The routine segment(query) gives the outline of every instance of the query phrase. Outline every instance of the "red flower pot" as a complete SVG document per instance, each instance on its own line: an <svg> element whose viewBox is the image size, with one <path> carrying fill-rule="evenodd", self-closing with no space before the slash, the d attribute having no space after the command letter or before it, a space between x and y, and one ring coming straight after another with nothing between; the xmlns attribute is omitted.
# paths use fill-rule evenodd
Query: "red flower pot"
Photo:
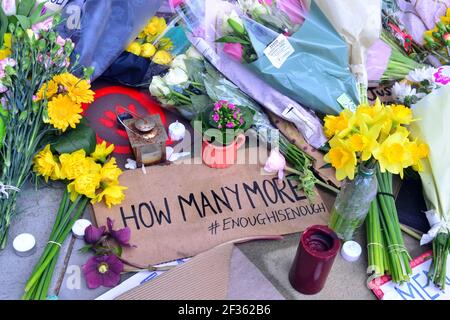
<svg viewBox="0 0 450 320"><path fill-rule="evenodd" d="M224 146L218 146L214 144L207 141L203 140L202 147L202 159L204 164L211 168L220 169L227 168L235 164L237 160L237 152L240 147L245 144L246 138L244 134L239 134L231 144Z"/></svg>

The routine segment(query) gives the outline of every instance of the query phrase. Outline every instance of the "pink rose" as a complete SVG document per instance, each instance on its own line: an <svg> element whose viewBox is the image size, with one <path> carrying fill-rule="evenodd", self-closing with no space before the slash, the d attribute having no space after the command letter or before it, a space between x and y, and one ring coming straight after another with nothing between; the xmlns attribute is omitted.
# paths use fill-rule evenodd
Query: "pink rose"
<svg viewBox="0 0 450 320"><path fill-rule="evenodd" d="M239 43L226 43L225 42L223 51L234 59L238 61L242 61L243 55L243 46Z"/></svg>

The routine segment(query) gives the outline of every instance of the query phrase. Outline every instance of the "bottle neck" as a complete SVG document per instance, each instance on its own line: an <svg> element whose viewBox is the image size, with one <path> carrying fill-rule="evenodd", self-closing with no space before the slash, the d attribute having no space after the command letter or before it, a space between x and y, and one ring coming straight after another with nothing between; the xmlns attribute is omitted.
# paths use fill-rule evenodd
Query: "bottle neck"
<svg viewBox="0 0 450 320"><path fill-rule="evenodd" d="M366 177L370 177L374 176L375 172L375 168L369 168L362 164L359 166L358 173L362 176Z"/></svg>

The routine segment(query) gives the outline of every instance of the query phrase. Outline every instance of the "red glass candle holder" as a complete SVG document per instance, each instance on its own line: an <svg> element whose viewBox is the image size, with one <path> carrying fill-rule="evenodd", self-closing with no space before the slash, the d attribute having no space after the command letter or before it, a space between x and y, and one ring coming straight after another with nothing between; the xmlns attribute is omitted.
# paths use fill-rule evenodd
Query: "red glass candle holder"
<svg viewBox="0 0 450 320"><path fill-rule="evenodd" d="M291 284L298 292L311 295L320 292L323 288L336 256L340 248L340 241L336 233L326 226L315 225L306 229L300 237L300 243L298 247L296 255L289 273L289 279Z"/></svg>

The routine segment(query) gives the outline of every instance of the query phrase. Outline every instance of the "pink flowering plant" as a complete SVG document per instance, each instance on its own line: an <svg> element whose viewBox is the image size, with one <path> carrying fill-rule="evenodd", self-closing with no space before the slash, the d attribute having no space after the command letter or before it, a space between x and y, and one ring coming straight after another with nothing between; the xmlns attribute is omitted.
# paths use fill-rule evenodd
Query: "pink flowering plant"
<svg viewBox="0 0 450 320"><path fill-rule="evenodd" d="M212 108L209 108L198 116L194 121L201 121L202 125L202 132L204 137L210 141L218 144L227 145L233 142L236 136L240 133L242 133L249 129L253 123L254 111L246 106L236 105L228 101L222 100L216 102Z"/></svg>

